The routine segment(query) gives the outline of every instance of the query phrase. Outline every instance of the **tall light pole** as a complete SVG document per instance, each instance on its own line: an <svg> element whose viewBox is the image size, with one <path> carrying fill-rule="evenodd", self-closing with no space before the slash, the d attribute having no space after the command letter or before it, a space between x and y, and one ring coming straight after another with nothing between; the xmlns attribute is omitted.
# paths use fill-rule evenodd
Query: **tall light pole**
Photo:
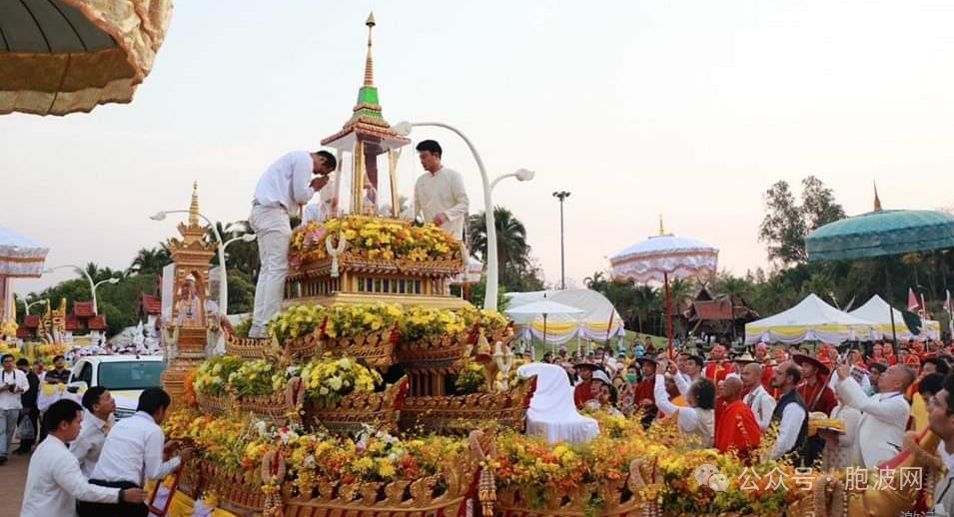
<svg viewBox="0 0 954 517"><path fill-rule="evenodd" d="M492 192L493 187L501 180L507 177L515 177L520 181L529 181L534 177L534 173L525 169L521 169L513 173L503 175L490 182L481 157L472 143L461 131L450 125L438 122L414 122L402 121L392 126L392 130L403 136L409 135L415 127L438 127L450 130L459 136L469 148L477 164L482 179L484 199L486 234L487 232L487 278L484 303L484 309L497 310L499 274L497 251L497 241Z"/></svg>
<svg viewBox="0 0 954 517"><path fill-rule="evenodd" d="M219 295L220 313L227 316L227 304L228 298L227 275L225 253L226 246L237 240L242 240L249 243L257 237L253 234L246 234L224 243L216 225L207 217L201 213L197 215L202 218L212 229L218 245L217 250L219 265L221 273L220 278ZM190 210L168 210L158 212L149 218L155 221L163 221L169 214L190 213ZM225 231L230 231L234 227L230 226Z"/></svg>
<svg viewBox="0 0 954 517"><path fill-rule="evenodd" d="M46 301L43 297L32 302L27 302L24 298L25 311L25 315L29 315L30 310L34 305L39 304Z"/></svg>
<svg viewBox="0 0 954 517"><path fill-rule="evenodd" d="M559 199L560 205L560 231L561 253L561 289L566 290L565 275L565 257L564 234L564 213L563 206L566 198L570 197L571 193L567 191L559 191L553 192L553 196Z"/></svg>
<svg viewBox="0 0 954 517"><path fill-rule="evenodd" d="M76 265L68 264L46 269L43 273L51 273L58 269L71 268L75 270L85 277L88 281L90 286L91 294L93 305L93 311L95 314L99 314L96 290L99 286L105 283L116 284L120 281L118 278L113 277L94 283L93 279L86 270Z"/></svg>

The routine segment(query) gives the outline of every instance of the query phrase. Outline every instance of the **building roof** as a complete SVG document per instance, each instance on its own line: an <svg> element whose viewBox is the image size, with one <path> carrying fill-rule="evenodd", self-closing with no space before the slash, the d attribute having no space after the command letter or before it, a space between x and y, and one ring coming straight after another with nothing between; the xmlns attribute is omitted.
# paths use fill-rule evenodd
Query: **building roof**
<svg viewBox="0 0 954 517"><path fill-rule="evenodd" d="M26 315L24 318L24 322L22 326L29 329L38 329L40 322L40 315Z"/></svg>
<svg viewBox="0 0 954 517"><path fill-rule="evenodd" d="M92 330L104 331L107 329L106 314L99 314L89 320L88 325L89 329Z"/></svg>
<svg viewBox="0 0 954 517"><path fill-rule="evenodd" d="M700 320L729 320L733 319L733 308L731 302L726 298L718 300L704 301L696 301L692 303L695 310L695 317Z"/></svg>
<svg viewBox="0 0 954 517"><path fill-rule="evenodd" d="M68 331L82 331L87 330L94 331L103 331L107 329L106 315L100 314L90 318L81 318L74 315L67 315L65 323L65 329Z"/></svg>
<svg viewBox="0 0 954 517"><path fill-rule="evenodd" d="M93 302L91 301L79 302L81 301L73 301L73 315L80 318L90 318L96 315L96 314L93 308Z"/></svg>
<svg viewBox="0 0 954 517"><path fill-rule="evenodd" d="M143 292L142 291L140 299L140 313L147 315L157 315L161 313L161 297L157 295L153 295Z"/></svg>

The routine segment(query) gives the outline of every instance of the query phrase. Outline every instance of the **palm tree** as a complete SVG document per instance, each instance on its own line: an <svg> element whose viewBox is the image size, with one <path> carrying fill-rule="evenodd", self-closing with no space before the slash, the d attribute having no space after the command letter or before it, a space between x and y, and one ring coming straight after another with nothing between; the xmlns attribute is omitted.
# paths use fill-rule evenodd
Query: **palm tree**
<svg viewBox="0 0 954 517"><path fill-rule="evenodd" d="M633 313L637 320L637 325L640 333L643 333L644 325L648 323L651 319L652 315L659 312L659 294L657 290L647 285L636 286L634 294Z"/></svg>
<svg viewBox="0 0 954 517"><path fill-rule="evenodd" d="M126 272L127 275L150 274L160 274L163 268L172 261L168 249L161 245L158 247L150 249L144 248L139 251Z"/></svg>
<svg viewBox="0 0 954 517"><path fill-rule="evenodd" d="M606 282L605 275L603 271L596 271L592 276L584 278L584 285L589 289L600 291Z"/></svg>
<svg viewBox="0 0 954 517"><path fill-rule="evenodd" d="M494 208L495 223L497 238L498 261L502 268L508 267L518 270L526 268L529 264L530 247L527 243L526 230L522 222L518 220L509 209L498 206ZM487 242L485 213L481 212L470 216L468 223L468 232L470 239L470 251L473 256L483 259L487 256Z"/></svg>

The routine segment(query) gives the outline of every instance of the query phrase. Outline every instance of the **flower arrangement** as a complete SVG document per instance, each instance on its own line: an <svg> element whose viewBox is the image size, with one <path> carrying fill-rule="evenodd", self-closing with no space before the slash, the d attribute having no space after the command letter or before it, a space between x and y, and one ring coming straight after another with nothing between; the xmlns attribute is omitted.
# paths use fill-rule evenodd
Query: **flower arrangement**
<svg viewBox="0 0 954 517"><path fill-rule="evenodd" d="M220 396L225 395L228 391L228 385L231 375L236 372L243 366L244 362L242 358L238 356L224 355L226 356L215 357L206 361L201 365L196 373L194 381L194 388L197 394L209 396Z"/></svg>
<svg viewBox="0 0 954 517"><path fill-rule="evenodd" d="M273 316L268 324L269 335L278 340L279 343L283 343L288 339L293 339L311 333L323 323L325 315L322 307L314 305L296 305L280 312Z"/></svg>
<svg viewBox="0 0 954 517"><path fill-rule="evenodd" d="M306 396L326 406L332 406L353 391L368 393L373 392L383 381L381 376L377 371L368 368L349 358L334 358L327 354L324 358L311 361L302 367L300 375L304 384Z"/></svg>
<svg viewBox="0 0 954 517"><path fill-rule="evenodd" d="M399 324L399 334L402 342L410 342L442 336L458 334L468 328L468 322L460 311L413 306L405 310Z"/></svg>
<svg viewBox="0 0 954 517"><path fill-rule="evenodd" d="M336 305L322 311L327 318L324 330L325 335L333 339L353 337L392 328L402 316L401 308L393 305L379 303L370 305Z"/></svg>
<svg viewBox="0 0 954 517"><path fill-rule="evenodd" d="M235 371L229 374L227 382L229 392L240 397L249 396L267 395L276 391L273 386L273 376L275 368L271 362L262 359L251 361L246 361Z"/></svg>
<svg viewBox="0 0 954 517"><path fill-rule="evenodd" d="M330 235L336 242L340 234L348 240L348 254L372 260L385 260L404 259L414 262L434 260L449 260L461 257L463 248L459 241L433 224L429 223L421 227L412 226L410 222L404 220L373 218L352 215L323 222L314 222L298 227L293 233L290 244L290 253L293 264L322 259L328 257L325 242Z"/></svg>
<svg viewBox="0 0 954 517"><path fill-rule="evenodd" d="M486 331L488 336L495 332L500 331L506 328L508 324L508 320L503 315L496 311L485 309L478 309L472 306L467 307L456 310L464 320L468 327L477 323L480 327Z"/></svg>
<svg viewBox="0 0 954 517"><path fill-rule="evenodd" d="M458 394L468 394L481 392L486 390L486 386L485 369L482 365L474 361L467 361L455 381L455 387Z"/></svg>

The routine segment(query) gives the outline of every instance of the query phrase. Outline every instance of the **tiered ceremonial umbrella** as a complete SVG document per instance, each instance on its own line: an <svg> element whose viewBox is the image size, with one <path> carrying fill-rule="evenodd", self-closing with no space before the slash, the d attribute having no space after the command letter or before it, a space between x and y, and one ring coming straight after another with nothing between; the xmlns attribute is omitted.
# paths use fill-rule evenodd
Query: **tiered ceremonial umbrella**
<svg viewBox="0 0 954 517"><path fill-rule="evenodd" d="M4 228L0 228L0 303L0 324L15 319L15 313L11 283L12 278L39 278L42 274L48 249L17 233Z"/></svg>
<svg viewBox="0 0 954 517"><path fill-rule="evenodd" d="M75 112L88 112L101 103L130 103L137 87L150 72L171 20L172 0L14 0L0 2L0 114L19 112L43 115L63 115Z"/></svg>
<svg viewBox="0 0 954 517"><path fill-rule="evenodd" d="M945 212L921 210L883 210L875 188L874 210L866 213L824 225L810 233L805 240L810 263L819 261L873 258L917 252L954 248L954 216ZM890 293L890 275L885 262L886 282ZM886 310L894 327L894 311ZM896 342L896 329L892 330Z"/></svg>
<svg viewBox="0 0 954 517"><path fill-rule="evenodd" d="M670 279L682 279L703 277L716 273L719 249L696 240L667 234L660 219L660 233L630 247L610 259L613 279L631 281L639 283L659 282L664 284L669 350L671 354L673 340L671 299L669 285Z"/></svg>

